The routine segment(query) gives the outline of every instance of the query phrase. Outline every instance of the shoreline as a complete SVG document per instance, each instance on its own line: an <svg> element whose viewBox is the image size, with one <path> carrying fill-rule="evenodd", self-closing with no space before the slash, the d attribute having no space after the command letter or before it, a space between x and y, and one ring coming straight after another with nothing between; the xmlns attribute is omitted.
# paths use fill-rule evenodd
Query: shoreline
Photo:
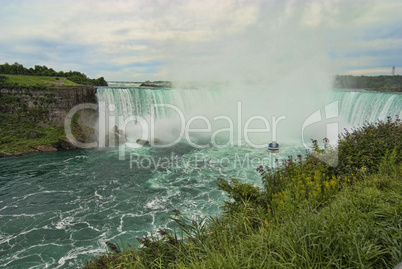
<svg viewBox="0 0 402 269"><path fill-rule="evenodd" d="M59 139L59 142L57 142L57 145L50 146L48 145L42 145L28 146L32 149L25 151L21 151L14 153L10 152L0 151L0 158L15 157L30 155L42 153L55 152L67 151L76 150L80 150L80 148L78 148L65 139Z"/></svg>

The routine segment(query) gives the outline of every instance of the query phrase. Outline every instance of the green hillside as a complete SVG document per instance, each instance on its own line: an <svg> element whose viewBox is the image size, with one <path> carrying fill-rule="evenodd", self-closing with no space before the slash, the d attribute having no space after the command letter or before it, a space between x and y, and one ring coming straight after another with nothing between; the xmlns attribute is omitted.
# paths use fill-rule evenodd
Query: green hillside
<svg viewBox="0 0 402 269"><path fill-rule="evenodd" d="M19 75L1 75L0 78L0 84L2 81L1 77L3 77L3 81L8 84L17 84L23 86L72 86L78 84L69 80L64 77L45 76L41 76Z"/></svg>
<svg viewBox="0 0 402 269"><path fill-rule="evenodd" d="M58 76L59 79L66 78L72 82L83 85L102 86L107 86L107 83L103 77L98 77L100 78L94 79L88 78L86 74L76 71L71 71L66 72L60 71L56 71L52 68L49 68L46 66L35 65L34 68L27 68L20 64L16 62L11 65L7 63L0 65L0 75L11 75L28 76L24 78L29 78L29 76L53 77L55 80ZM20 78L25 82L23 77Z"/></svg>

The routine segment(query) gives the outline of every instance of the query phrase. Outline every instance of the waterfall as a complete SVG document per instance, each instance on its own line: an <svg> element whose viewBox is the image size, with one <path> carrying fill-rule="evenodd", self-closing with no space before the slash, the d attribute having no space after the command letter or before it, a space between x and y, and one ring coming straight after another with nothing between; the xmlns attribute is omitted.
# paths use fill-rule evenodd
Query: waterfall
<svg viewBox="0 0 402 269"><path fill-rule="evenodd" d="M155 106L156 105L164 105L168 104L176 107L182 111L184 115L193 115L196 113L204 111L208 105L216 102L216 95L213 90L197 89L153 89L137 87L126 88L112 87L100 87L97 92L98 98L98 102L103 102L107 107L111 105L115 105L115 111L114 115L123 116L127 118L131 116L145 116L150 115L152 106L154 106L154 114L156 119L166 117L173 111L165 106Z"/></svg>
<svg viewBox="0 0 402 269"><path fill-rule="evenodd" d="M106 106L113 105L116 107L116 115L127 117L134 115L141 116L145 116L150 114L150 106L154 104L170 104L176 106L186 115L194 115L201 112L205 113L213 106L219 106L222 102L216 99L222 97L220 90L214 89L152 89L142 88L135 84L130 84L130 88L116 87L102 87L98 89L98 98L99 102L104 102ZM339 106L340 116L350 124L360 124L366 121L373 122L377 120L384 120L388 116L394 117L397 116L402 117L402 94L394 94L366 92L334 91L330 94L329 100L339 100ZM155 108L155 118L161 118L169 116L169 109L164 106ZM225 111L223 107L221 111Z"/></svg>
<svg viewBox="0 0 402 269"><path fill-rule="evenodd" d="M170 88L148 88L140 87L138 83L125 84L121 83L111 87L100 87L97 93L99 102L104 104L108 113L106 117L120 117L125 120L131 117L141 117L142 125L135 120L130 125L120 124L118 120L111 120L105 130L111 131L115 124L135 141L139 139L151 139L148 126L155 126L155 137L174 141L180 134L183 138L182 131L187 123L191 122L191 129L209 129L209 137L217 138L213 131L219 133L218 139L223 139L225 145L230 139L234 145L245 139L244 130L246 126L255 130L267 128L265 132L250 134L251 140L260 145L270 142L274 136L274 117L284 116L275 134L282 141L293 143L300 140L302 131L302 126L314 111L320 111L330 103L337 101L339 114L334 120L339 122L339 131L368 122L375 122L379 120L384 120L389 116L394 117L402 117L402 95L381 93L340 91L299 94L296 98L277 91L275 102L269 102L272 91L254 88L241 91L210 86L206 87ZM306 128L307 139L311 138L328 137L327 128L329 123L325 117L319 122ZM207 132L194 132L190 134L194 137L208 137ZM253 117L257 117L249 127L246 122ZM239 109L242 114L240 118Z"/></svg>
<svg viewBox="0 0 402 269"><path fill-rule="evenodd" d="M120 87L125 85L119 84L118 86L112 87L99 87L97 94L99 103L102 103L105 108L105 121L103 130L110 136L110 132L115 132L116 127L124 132L129 142L134 142L138 139L154 141L155 139L168 143L183 135L184 125L187 120L194 116L208 116L208 107L216 107L219 93L211 89L201 89L203 88L194 89L145 88L138 85L128 85L128 87Z"/></svg>
<svg viewBox="0 0 402 269"><path fill-rule="evenodd" d="M377 93L367 92L348 92L340 91L338 92L332 92L331 98L339 101L339 105L340 117L349 125L360 125L366 122L375 122L378 120L384 120L389 116L393 118L397 117L402 118L402 95L398 94Z"/></svg>

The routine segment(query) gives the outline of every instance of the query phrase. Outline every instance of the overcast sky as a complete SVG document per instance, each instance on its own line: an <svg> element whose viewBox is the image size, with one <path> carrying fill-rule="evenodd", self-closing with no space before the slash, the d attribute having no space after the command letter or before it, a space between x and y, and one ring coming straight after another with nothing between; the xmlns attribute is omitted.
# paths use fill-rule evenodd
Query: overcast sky
<svg viewBox="0 0 402 269"><path fill-rule="evenodd" d="M27 67L45 65L59 71L77 70L91 77L103 76L107 80L137 81L167 79L230 79L238 76L247 79L261 79L283 75L294 69L324 70L332 74L348 74L365 75L390 74L392 66L396 66L397 73L402 75L402 0L372 1L368 0L276 1L265 0L255 1L227 0L159 0L84 0L75 1L33 0L0 0L0 63L19 63Z"/></svg>

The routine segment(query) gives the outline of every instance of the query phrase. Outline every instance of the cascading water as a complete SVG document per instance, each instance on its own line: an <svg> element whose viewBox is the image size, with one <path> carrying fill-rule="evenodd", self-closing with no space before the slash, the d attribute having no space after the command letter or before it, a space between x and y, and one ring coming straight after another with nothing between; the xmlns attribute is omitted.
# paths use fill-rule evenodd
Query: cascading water
<svg viewBox="0 0 402 269"><path fill-rule="evenodd" d="M283 115L288 118L278 128L276 135L278 139L287 142L301 141L301 133L300 128L309 115L331 103L337 101L337 112L336 119L339 123L339 131L368 122L374 122L378 120L385 120L387 116L394 117L402 117L402 95L398 94L363 92L341 91L321 92L317 94L312 102L302 111L293 110L290 104L272 108L269 102L245 108L254 112L246 115L242 122L236 122L239 111L232 110L236 107L236 99L227 99L228 91L221 89L145 89L138 87L125 88L115 87L106 87L98 90L98 96L99 102L104 102L108 106L113 105L117 109L110 113L114 116L121 116L125 119L131 116L149 117L153 108L153 117L161 122L169 122L168 126L162 124L155 128L165 134L178 127L177 122L168 120L177 116L177 113L165 104L175 106L187 120L192 117L199 116L207 118L212 124L212 132L221 126L214 126L214 117L224 115L234 120L234 141L236 138L238 126L236 124L244 126L244 121L258 115L270 120L271 115ZM320 123L307 139L325 137L325 122ZM262 94L255 95L253 101L258 104L259 99L269 99L270 92L266 91ZM270 129L263 136L263 143L267 144L273 136L272 124ZM264 125L260 122L255 127L263 129ZM289 113L280 114L284 109ZM294 119L295 113L298 117ZM237 143L232 141L232 145Z"/></svg>
<svg viewBox="0 0 402 269"><path fill-rule="evenodd" d="M99 88L97 92L99 103L103 103L105 108L106 128L109 131L113 129L114 125L124 130L126 136L134 141L140 138L151 140L150 134L143 136L145 129L137 128L139 119L143 119L148 127L151 123L151 116L155 123L155 132L158 140L165 140L176 132L176 136L182 120L185 120L196 115L208 115L208 106L217 106L219 92L213 90L197 89L159 89L145 88L134 85L123 89L119 83L118 86ZM108 119L113 118L113 120Z"/></svg>
<svg viewBox="0 0 402 269"><path fill-rule="evenodd" d="M350 126L355 126L363 124L365 122L375 122L378 120L384 120L389 116L393 118L397 117L402 118L402 94L373 93L371 92L359 92L338 91L330 93L334 100L339 100L340 110L341 115L339 116Z"/></svg>
<svg viewBox="0 0 402 269"><path fill-rule="evenodd" d="M154 233L158 228L168 229L172 227L169 217L174 208L191 218L208 215L216 216L226 197L216 186L216 177L228 178L234 177L242 181L261 185L260 175L255 171L256 166L271 164L272 160L265 148L255 148L242 141L241 147L237 144L238 128L246 125L248 118L256 116L256 126L250 124L250 128L261 128L262 116L270 121L270 133L263 133L263 143L269 143L273 130L271 115L283 115L287 118L278 124L278 142L282 146L275 159L304 153L300 134L304 120L318 111L322 114L322 124L317 123L317 132L305 137L305 142L309 144L309 138L322 139L326 134L326 106L337 101L339 106L339 116L330 120L339 122L340 128L397 115L401 116L402 95L358 92L335 92L316 94L303 93L307 100L287 94L276 93L274 103L268 97L273 94L265 90L236 92L218 87L206 87L195 89L148 89L139 87L139 83L116 83L114 87L98 88L99 103L103 101L110 116L128 118L134 116L142 117L147 121L150 114L149 108L153 105L169 104L178 108L187 120L192 117L203 116L212 122L211 132L225 127L230 134L228 121L224 117L234 119L234 143L225 143L222 149L203 142L207 147L197 148L190 145L185 139L167 148L144 147L134 149L126 148L124 152L125 160L119 159L121 147L107 147L95 150L68 151L0 159L0 268L51 268L78 267L86 259L106 250L105 242L137 244L135 238ZM167 106L155 107L156 136L163 136L177 128L176 111ZM207 129L202 119L200 123L190 127ZM126 128L135 140L138 134ZM210 141L217 138L210 134L205 139ZM239 119L239 107L243 113ZM238 100L242 100L240 108Z"/></svg>
<svg viewBox="0 0 402 269"><path fill-rule="evenodd" d="M133 115L142 116L150 115L150 105L172 104L181 109L185 115L190 115L197 111L201 111L205 104L216 102L213 91L209 91L200 89L188 90L153 89L146 89L139 87L126 88L114 87L102 87L98 89L98 98L99 102L104 102L107 106L111 104L115 105L117 114L128 118ZM155 106L155 118L162 118L168 116L170 108Z"/></svg>

